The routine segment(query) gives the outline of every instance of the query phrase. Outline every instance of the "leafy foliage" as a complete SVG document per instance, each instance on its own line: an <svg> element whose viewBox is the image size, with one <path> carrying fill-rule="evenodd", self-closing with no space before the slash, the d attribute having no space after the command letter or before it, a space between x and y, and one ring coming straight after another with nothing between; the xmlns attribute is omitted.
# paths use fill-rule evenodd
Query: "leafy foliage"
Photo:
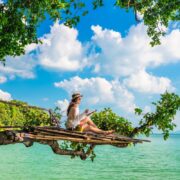
<svg viewBox="0 0 180 180"><path fill-rule="evenodd" d="M171 21L179 21L180 19L180 1L176 0L157 0L159 1L151 0L144 1L134 0L117 0L115 4L115 5L128 10L133 7L135 14L136 18L138 18L136 13L143 15L144 24L147 25L148 29L147 28L147 33L152 39L151 44L152 46L160 44L160 37L165 35L165 33L162 27L168 27L168 23Z"/></svg>
<svg viewBox="0 0 180 180"><path fill-rule="evenodd" d="M96 9L105 5L105 0L91 0L91 7L88 2L84 0L21 0L7 0L0 4L0 21L1 19L0 28L0 61L3 61L5 64L5 56L18 56L25 53L25 46L32 43L39 43L40 41L37 37L36 29L39 24L48 17L54 21L59 20L67 26L71 27L76 26L79 22L81 17L87 15L91 9ZM180 20L180 16L179 12L180 8L180 1L176 0L161 0L157 1L153 0L144 1L134 0L114 0L114 6L128 10L134 10L136 19L137 19L137 12L143 15L144 22L148 27L147 33L152 39L151 44L152 46L160 44L160 36L165 34L161 27L163 26L167 27L169 21L176 21Z"/></svg>
<svg viewBox="0 0 180 180"><path fill-rule="evenodd" d="M50 125L51 122L50 115L46 112L42 110L34 108L29 108L27 103L15 100L10 101L17 104L17 106L8 104L1 102L0 103L0 125L3 126L46 126ZM53 114L58 118L60 118L59 114L57 113L57 109L56 109Z"/></svg>
<svg viewBox="0 0 180 180"><path fill-rule="evenodd" d="M137 134L144 134L147 136L149 136L152 130L153 126L157 127L158 129L162 131L164 135L164 139L166 140L169 136L170 131L172 131L176 126L177 125L173 123L173 120L177 112L180 108L180 97L174 93L169 93L167 92L161 95L161 99L157 102L156 103L154 102L151 104L155 105L155 112L150 112L143 114L143 111L140 109L135 109L136 114L141 115L142 115L142 118L140 122L139 123L140 127L135 128L132 133L131 135L133 136Z"/></svg>
<svg viewBox="0 0 180 180"><path fill-rule="evenodd" d="M89 153L89 158L90 156L91 161L94 161L94 159L96 156L95 152L93 151L95 150L91 150L91 145L84 143L73 142L65 141L61 141L60 143L61 149L66 150L78 151L82 151L88 153ZM71 157L73 160L76 156L74 155L72 155Z"/></svg>
<svg viewBox="0 0 180 180"><path fill-rule="evenodd" d="M109 108L105 108L105 109L99 112L94 113L91 117L91 118L93 121L98 127L99 128L105 130L115 130L116 133L123 135L128 136L133 129L131 122L122 117L121 117L112 111L113 110Z"/></svg>

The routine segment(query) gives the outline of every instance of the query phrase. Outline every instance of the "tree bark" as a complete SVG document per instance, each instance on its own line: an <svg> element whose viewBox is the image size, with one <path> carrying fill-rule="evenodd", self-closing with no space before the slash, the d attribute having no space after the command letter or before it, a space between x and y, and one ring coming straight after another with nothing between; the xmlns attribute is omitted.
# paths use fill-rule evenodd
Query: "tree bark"
<svg viewBox="0 0 180 180"><path fill-rule="evenodd" d="M16 136L17 132L15 131L2 131L4 132L0 132L0 145L6 145L11 144L20 143L20 141L18 137Z"/></svg>
<svg viewBox="0 0 180 180"><path fill-rule="evenodd" d="M0 145L5 145L18 143L22 143L27 147L31 147L34 143L35 142L46 145L50 146L52 150L55 154L64 155L74 156L78 156L83 160L87 159L92 153L96 145L101 145L106 144L115 146L120 148L125 147L127 147L129 143L142 143L143 141L150 142L147 140L133 139L128 137L115 135L116 136L107 136L96 134L92 134L82 133L74 131L69 131L61 128L53 127L28 127L21 130L5 130L1 132L0 133ZM72 142L88 144L90 145L86 151L86 153L84 149L80 150L76 150L62 149L58 143L58 140L64 140Z"/></svg>
<svg viewBox="0 0 180 180"><path fill-rule="evenodd" d="M46 145L49 145L54 153L57 154L62 155L79 156L82 160L86 160L91 153L95 147L95 145L91 145L89 150L86 152L81 151L65 150L61 149L57 141L55 140L33 140L32 142L32 140L25 137L23 141L20 140L18 136L20 135L18 134L23 132L21 131L2 131L4 132L0 132L0 145L7 145L11 144L22 143L27 147L31 147L33 144L35 142Z"/></svg>
<svg viewBox="0 0 180 180"><path fill-rule="evenodd" d="M91 149L86 152L81 151L65 150L64 150L60 148L58 142L56 141L49 141L47 144L51 147L52 151L56 154L63 155L78 156L83 160L86 160L87 158L91 153L95 147L95 145L91 145L90 148Z"/></svg>
<svg viewBox="0 0 180 180"><path fill-rule="evenodd" d="M129 137L133 138L133 137L142 131L145 127L149 127L153 125L149 125L148 121L147 123L145 123L142 125L138 127L135 127L131 133Z"/></svg>

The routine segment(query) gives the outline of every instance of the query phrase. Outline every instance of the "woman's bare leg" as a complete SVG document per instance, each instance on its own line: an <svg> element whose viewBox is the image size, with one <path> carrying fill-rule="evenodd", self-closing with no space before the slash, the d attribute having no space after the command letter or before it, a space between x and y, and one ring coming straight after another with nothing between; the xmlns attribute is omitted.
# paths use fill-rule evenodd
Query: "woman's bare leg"
<svg viewBox="0 0 180 180"><path fill-rule="evenodd" d="M82 121L81 119L81 124L87 124L85 123L89 124L89 125L94 127L97 128L97 127L92 120L88 117L84 118Z"/></svg>
<svg viewBox="0 0 180 180"><path fill-rule="evenodd" d="M89 125L90 125L97 128L96 124L88 117L87 116L88 120Z"/></svg>
<svg viewBox="0 0 180 180"><path fill-rule="evenodd" d="M115 131L111 130L113 131L109 130L111 131L105 131L100 129L87 124L86 124L82 126L84 132L89 131L101 134L111 134Z"/></svg>

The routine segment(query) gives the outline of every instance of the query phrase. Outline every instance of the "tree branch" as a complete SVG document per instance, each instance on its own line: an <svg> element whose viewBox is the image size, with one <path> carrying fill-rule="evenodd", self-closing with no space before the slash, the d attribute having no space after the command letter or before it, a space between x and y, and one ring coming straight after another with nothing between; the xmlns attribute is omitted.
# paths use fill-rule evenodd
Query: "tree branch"
<svg viewBox="0 0 180 180"><path fill-rule="evenodd" d="M95 145L91 145L89 150L87 152L79 151L69 150L65 150L61 149L57 141L46 141L47 144L51 147L52 151L56 154L63 155L78 156L83 160L86 160L89 155L90 155L92 151L95 147Z"/></svg>
<svg viewBox="0 0 180 180"><path fill-rule="evenodd" d="M86 160L89 156L95 147L95 145L91 145L87 152L82 151L68 150L61 149L57 141L55 140L33 140L33 141L28 138L25 137L23 141L20 140L19 135L19 133L22 131L2 131L4 132L0 132L0 145L6 145L18 143L22 143L27 147L31 147L33 144L35 142L46 145L49 145L54 153L57 154L62 155L79 156L82 160Z"/></svg>

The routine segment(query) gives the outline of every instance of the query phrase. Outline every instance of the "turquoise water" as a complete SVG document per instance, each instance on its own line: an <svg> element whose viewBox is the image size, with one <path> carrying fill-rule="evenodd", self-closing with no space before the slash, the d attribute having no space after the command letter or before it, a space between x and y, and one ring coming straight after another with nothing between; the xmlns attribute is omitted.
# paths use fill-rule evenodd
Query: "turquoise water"
<svg viewBox="0 0 180 180"><path fill-rule="evenodd" d="M172 135L167 141L163 141L161 135L155 135L150 138L151 143L146 143L122 149L109 146L100 146L95 149L97 156L93 164L90 160L82 161L78 158L72 159L68 156L55 155L48 146L36 144L32 148L27 148L20 144L4 146L0 146L0 180L72 180L83 180L87 179L98 180L126 180L124 179L133 180L141 179L152 180L160 180L164 179L175 180L180 180L180 135Z"/></svg>

